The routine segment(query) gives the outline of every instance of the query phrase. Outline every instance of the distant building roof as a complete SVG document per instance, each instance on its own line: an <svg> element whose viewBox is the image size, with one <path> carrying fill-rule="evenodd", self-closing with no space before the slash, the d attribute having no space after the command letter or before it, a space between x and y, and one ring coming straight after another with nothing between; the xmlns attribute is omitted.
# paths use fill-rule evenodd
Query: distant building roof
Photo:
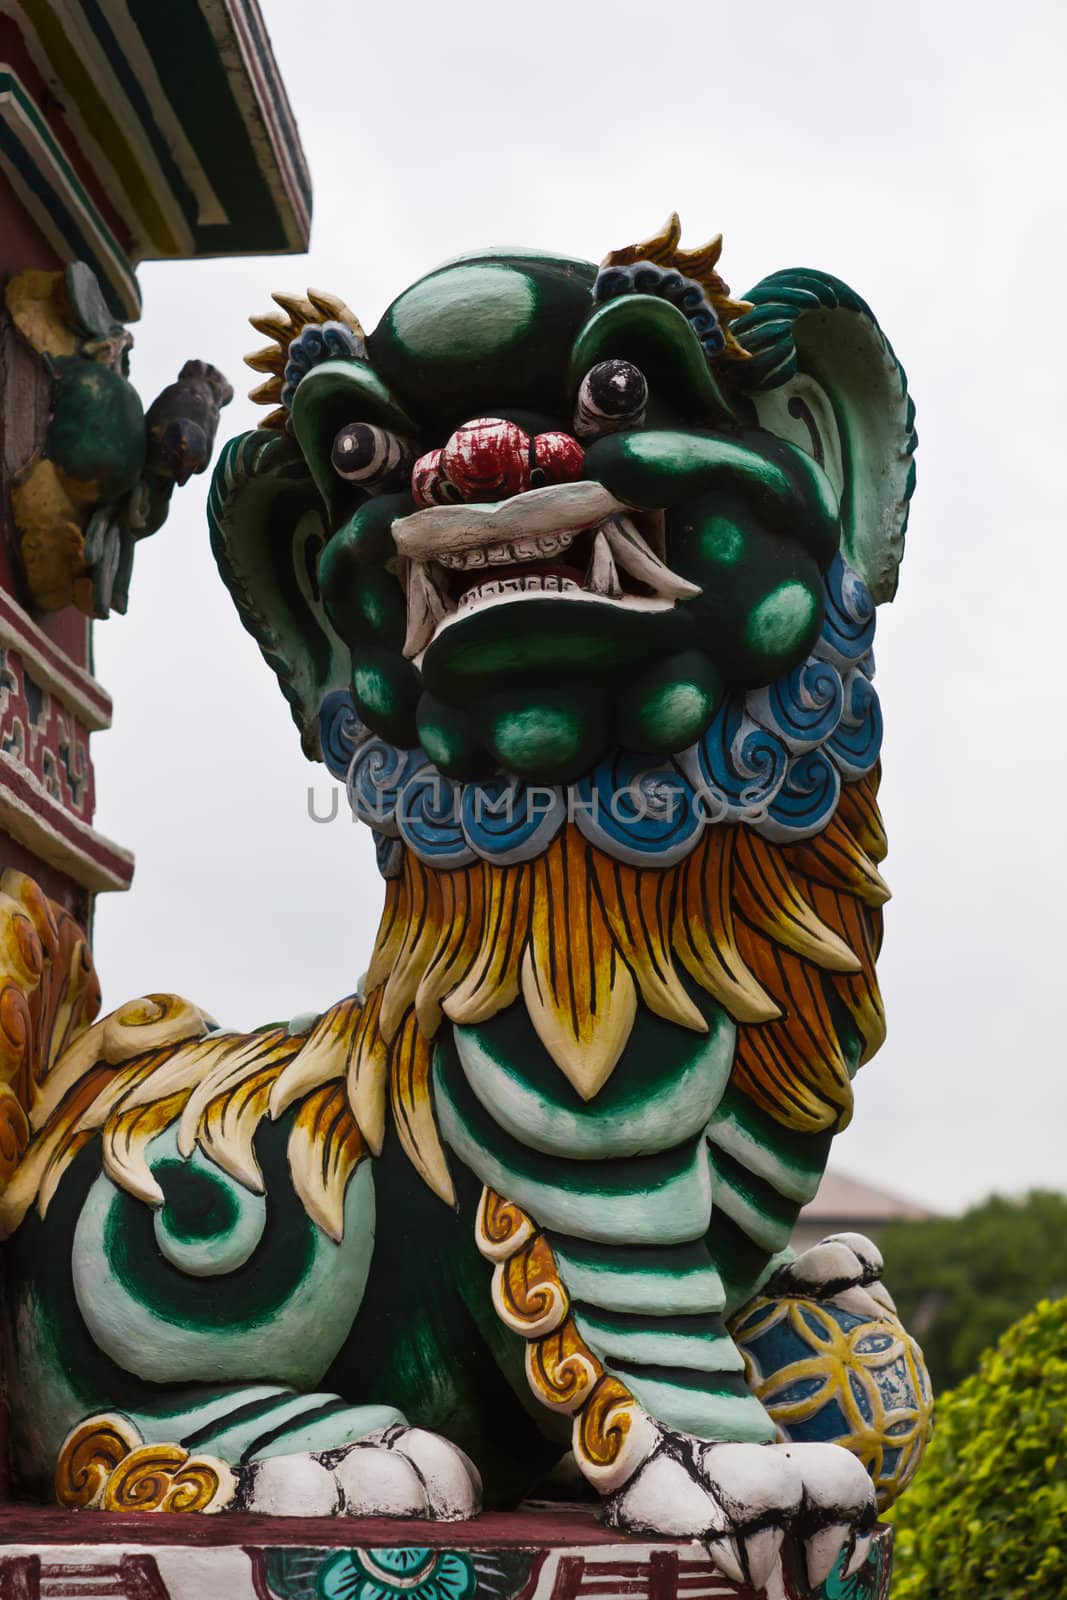
<svg viewBox="0 0 1067 1600"><path fill-rule="evenodd" d="M800 1212L799 1222L826 1222L846 1220L854 1224L867 1223L883 1225L897 1221L925 1219L935 1214L918 1203L893 1194L836 1170L827 1170L815 1198Z"/></svg>

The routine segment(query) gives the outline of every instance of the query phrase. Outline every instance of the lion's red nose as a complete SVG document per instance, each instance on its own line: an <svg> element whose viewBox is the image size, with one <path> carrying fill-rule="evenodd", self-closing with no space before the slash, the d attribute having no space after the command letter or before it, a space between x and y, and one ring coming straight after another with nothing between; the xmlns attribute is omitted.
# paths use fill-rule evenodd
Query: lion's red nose
<svg viewBox="0 0 1067 1600"><path fill-rule="evenodd" d="M444 446L441 462L443 472L465 501L491 501L517 494L530 487L530 437L514 423L494 418L476 419L458 429Z"/></svg>
<svg viewBox="0 0 1067 1600"><path fill-rule="evenodd" d="M580 479L584 468L584 452L576 440L562 432L542 433L533 438L517 425L495 417L471 420L456 431L441 450L431 452L416 461L412 474L412 491L417 504L426 505L456 502L489 502L504 499L534 487Z"/></svg>
<svg viewBox="0 0 1067 1600"><path fill-rule="evenodd" d="M581 478L584 472L584 450L577 440L564 432L549 432L535 436L533 443L533 463L531 473L531 486L575 481Z"/></svg>

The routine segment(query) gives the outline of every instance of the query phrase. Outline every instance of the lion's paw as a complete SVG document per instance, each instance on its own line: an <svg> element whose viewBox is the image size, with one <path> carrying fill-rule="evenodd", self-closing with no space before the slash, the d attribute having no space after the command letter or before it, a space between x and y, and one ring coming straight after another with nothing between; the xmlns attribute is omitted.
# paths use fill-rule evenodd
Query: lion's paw
<svg viewBox="0 0 1067 1600"><path fill-rule="evenodd" d="M398 1423L347 1446L326 1451L273 1456L247 1466L240 1476L236 1508L276 1516L389 1516L454 1521L474 1517L481 1509L481 1481L478 1471L465 1453L442 1437L428 1431Z"/></svg>
<svg viewBox="0 0 1067 1600"><path fill-rule="evenodd" d="M847 1450L832 1444L778 1444L707 1443L657 1425L659 1444L631 1479L606 1502L605 1517L610 1525L628 1533L701 1539L726 1578L761 1590L779 1569L780 1553L787 1536L800 1543L809 1586L819 1588L845 1551L847 1572L857 1571L866 1558L876 1518L874 1489L867 1471Z"/></svg>
<svg viewBox="0 0 1067 1600"><path fill-rule="evenodd" d="M883 1260L877 1246L865 1236L855 1233L843 1233L827 1237L801 1254L789 1264L779 1269L762 1292L767 1297L811 1299L818 1301L831 1301L860 1316L876 1318L887 1311L895 1315L895 1304L882 1282Z"/></svg>

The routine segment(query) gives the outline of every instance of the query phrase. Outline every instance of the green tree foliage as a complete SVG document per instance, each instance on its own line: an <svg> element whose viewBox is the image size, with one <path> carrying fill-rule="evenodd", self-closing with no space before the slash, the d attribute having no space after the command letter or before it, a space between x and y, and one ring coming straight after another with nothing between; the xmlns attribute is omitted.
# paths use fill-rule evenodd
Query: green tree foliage
<svg viewBox="0 0 1067 1600"><path fill-rule="evenodd" d="M886 1261L886 1281L903 1320L922 1345L936 1394L950 1388L976 1369L980 1353L1041 1299L1067 1295L1067 1196L1036 1190L1020 1201L993 1197L958 1218L896 1224L878 1239Z"/></svg>
<svg viewBox="0 0 1067 1600"><path fill-rule="evenodd" d="M915 1482L889 1517L896 1527L896 1558L892 1600L1063 1600L1067 1592L1067 1299L1042 1304L1008 1331L997 1346L983 1354L978 1372L938 1400L933 1439Z"/></svg>

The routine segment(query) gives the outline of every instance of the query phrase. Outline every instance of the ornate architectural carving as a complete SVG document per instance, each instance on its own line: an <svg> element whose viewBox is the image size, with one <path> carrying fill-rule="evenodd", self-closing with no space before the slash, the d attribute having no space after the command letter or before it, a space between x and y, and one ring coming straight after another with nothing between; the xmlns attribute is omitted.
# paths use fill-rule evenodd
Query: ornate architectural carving
<svg viewBox="0 0 1067 1600"><path fill-rule="evenodd" d="M164 390L146 413L127 378L130 335L109 309L97 279L85 263L76 262L63 273L31 270L13 277L5 288L6 307L19 333L45 361L52 387L48 431L14 477L11 498L25 580L34 606L49 612L73 604L87 615L105 619L112 609L125 612L135 542L158 529L166 516L172 489L209 464L220 409L233 393L217 370L200 362L185 362L177 382Z"/></svg>
<svg viewBox="0 0 1067 1600"><path fill-rule="evenodd" d="M126 888L134 871L132 856L100 835L92 826L96 794L88 736L111 725L111 701L92 677L75 665L9 597L0 593L0 820L8 832L34 853L93 891Z"/></svg>

